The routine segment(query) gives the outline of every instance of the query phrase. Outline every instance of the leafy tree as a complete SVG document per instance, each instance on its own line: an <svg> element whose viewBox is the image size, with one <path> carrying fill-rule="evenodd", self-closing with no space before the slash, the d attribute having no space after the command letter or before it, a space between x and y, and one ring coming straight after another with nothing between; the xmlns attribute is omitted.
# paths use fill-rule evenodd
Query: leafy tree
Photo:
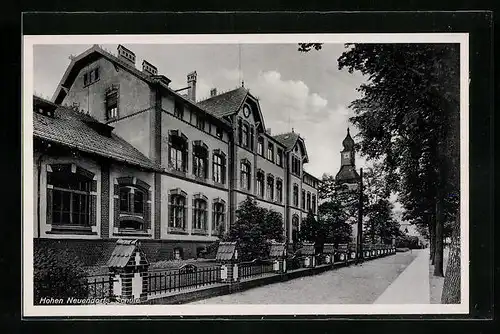
<svg viewBox="0 0 500 334"><path fill-rule="evenodd" d="M321 228L321 235L325 243L333 243L337 245L341 243L347 243L351 242L352 234L352 226L347 222L349 217L346 214L344 209L339 201L325 201L318 208L319 220Z"/></svg>
<svg viewBox="0 0 500 334"><path fill-rule="evenodd" d="M321 235L321 226L316 220L311 210L309 212L306 218L302 223L300 228L299 237L301 241L306 242L312 242L316 244L320 241Z"/></svg>
<svg viewBox="0 0 500 334"><path fill-rule="evenodd" d="M241 259L245 261L257 258L266 258L268 255L268 245L270 240L282 241L283 237L283 219L280 213L260 207L254 199L247 197L247 199L240 203L239 207L236 212L236 221L231 225L228 233L223 240L228 241L237 241L240 249Z"/></svg>

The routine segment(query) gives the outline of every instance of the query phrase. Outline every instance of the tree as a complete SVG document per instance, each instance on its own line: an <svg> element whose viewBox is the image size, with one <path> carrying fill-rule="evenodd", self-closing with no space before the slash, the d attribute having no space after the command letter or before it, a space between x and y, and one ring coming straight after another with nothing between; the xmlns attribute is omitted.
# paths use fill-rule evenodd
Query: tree
<svg viewBox="0 0 500 334"><path fill-rule="evenodd" d="M241 259L245 261L257 258L264 258L268 257L269 245L270 240L282 241L283 235L283 219L281 214L275 211L259 207L257 203L254 199L247 197L247 199L240 203L239 207L236 212L236 221L231 225L228 233L223 240L228 241L237 241L240 251Z"/></svg>
<svg viewBox="0 0 500 334"><path fill-rule="evenodd" d="M316 220L312 211L309 211L305 221L303 221L300 228L299 237L301 241L312 242L316 244L320 241L321 235L321 229L320 225Z"/></svg>
<svg viewBox="0 0 500 334"><path fill-rule="evenodd" d="M345 68L350 72L358 71L367 77L367 82L359 87L361 97L350 104L356 115L349 120L359 129L359 146L361 153L369 159L376 159L382 162L385 168L396 182L391 183L405 209L405 220L428 227L431 244L431 256L434 263L436 276L443 276L443 237L445 222L450 221L454 227L449 265L455 266L446 272L459 274L459 234L458 205L449 205L450 201L458 204L460 159L459 152L460 137L459 128L459 47L454 44L350 44L338 60L339 69ZM455 296L460 289L455 286L460 279L450 279L445 280L444 290L453 289ZM322 49L315 43L302 43L298 49L303 52Z"/></svg>

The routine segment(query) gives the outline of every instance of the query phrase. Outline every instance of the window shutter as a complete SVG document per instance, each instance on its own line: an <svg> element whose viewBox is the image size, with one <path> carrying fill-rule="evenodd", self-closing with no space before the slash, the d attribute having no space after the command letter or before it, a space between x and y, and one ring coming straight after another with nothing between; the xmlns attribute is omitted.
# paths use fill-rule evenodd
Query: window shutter
<svg viewBox="0 0 500 334"><path fill-rule="evenodd" d="M90 225L92 226L96 226L97 210L97 195L91 195L90 198L91 202L90 209L91 210L90 215Z"/></svg>
<svg viewBox="0 0 500 334"><path fill-rule="evenodd" d="M52 209L53 211L53 189L49 188L47 188L46 199L47 204L46 217L46 224L53 224Z"/></svg>
<svg viewBox="0 0 500 334"><path fill-rule="evenodd" d="M119 219L120 205L119 190L119 186L118 184L114 184L114 198L113 203L114 203L113 207L114 217L114 227L119 227Z"/></svg>
<svg viewBox="0 0 500 334"><path fill-rule="evenodd" d="M150 229L151 227L151 191L147 191L145 192L146 196L144 207L145 208L144 215L145 227L146 229Z"/></svg>

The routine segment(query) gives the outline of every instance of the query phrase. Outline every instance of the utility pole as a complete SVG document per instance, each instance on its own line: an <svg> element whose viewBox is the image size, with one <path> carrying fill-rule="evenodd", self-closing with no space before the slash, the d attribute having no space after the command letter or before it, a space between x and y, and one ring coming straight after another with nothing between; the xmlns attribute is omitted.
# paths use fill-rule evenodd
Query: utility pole
<svg viewBox="0 0 500 334"><path fill-rule="evenodd" d="M359 186L359 190L358 217L358 227L357 231L358 243L358 258L357 256L358 262L363 260L363 256L363 245L362 247L363 239L363 168L360 168Z"/></svg>

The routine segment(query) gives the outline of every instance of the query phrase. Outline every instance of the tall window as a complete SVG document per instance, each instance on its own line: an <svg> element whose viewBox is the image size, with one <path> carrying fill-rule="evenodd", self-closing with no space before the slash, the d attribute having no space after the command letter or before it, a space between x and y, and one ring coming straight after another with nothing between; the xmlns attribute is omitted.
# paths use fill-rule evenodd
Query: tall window
<svg viewBox="0 0 500 334"><path fill-rule="evenodd" d="M53 201L47 201L48 205L48 213L51 217L50 224L61 225L91 226L92 197L91 193L92 185L92 175L85 173L73 172L71 165L52 166L52 171L48 175L48 179L47 183L53 187L48 190Z"/></svg>
<svg viewBox="0 0 500 334"><path fill-rule="evenodd" d="M186 230L186 196L179 194L170 194L169 226L173 228L177 229Z"/></svg>
<svg viewBox="0 0 500 334"><path fill-rule="evenodd" d="M185 172L187 169L187 157L188 147L186 138L180 135L175 134L171 134L169 137L170 144L169 147L169 166L175 170Z"/></svg>
<svg viewBox="0 0 500 334"><path fill-rule="evenodd" d="M312 197L312 212L315 213L316 213L316 195L313 194Z"/></svg>
<svg viewBox="0 0 500 334"><path fill-rule="evenodd" d="M225 182L225 173L226 173L225 169L226 161L225 157L221 154L215 153L213 156L213 181L217 183L224 184Z"/></svg>
<svg viewBox="0 0 500 334"><path fill-rule="evenodd" d="M299 201L298 196L299 198L299 192L298 185L296 184L294 184L293 189L293 205L297 207L298 207Z"/></svg>
<svg viewBox="0 0 500 334"><path fill-rule="evenodd" d="M240 178L241 184L241 188L248 190L250 190L250 166L248 163L244 162L242 162L240 167L241 169L241 180Z"/></svg>
<svg viewBox="0 0 500 334"><path fill-rule="evenodd" d="M119 184L119 216L116 222L117 227L127 230L129 229L142 231L146 229L149 218L148 210L150 209L148 202L148 191L144 188L131 184Z"/></svg>
<svg viewBox="0 0 500 334"><path fill-rule="evenodd" d="M200 230L206 230L207 228L207 202L203 199L195 199L193 203L193 229Z"/></svg>
<svg viewBox="0 0 500 334"><path fill-rule="evenodd" d="M193 173L196 177L203 178L207 178L208 174L207 168L208 164L208 151L206 147L204 145L200 144L195 144L197 145L193 145Z"/></svg>
<svg viewBox="0 0 500 334"><path fill-rule="evenodd" d="M238 142L241 146L242 145L243 137L243 129L242 120L240 119L238 119Z"/></svg>
<svg viewBox="0 0 500 334"><path fill-rule="evenodd" d="M264 155L263 147L264 143L264 141L263 137L259 137L258 140L257 153L262 156Z"/></svg>
<svg viewBox="0 0 500 334"><path fill-rule="evenodd" d="M252 152L254 149L254 127L252 126L250 126L249 139L249 148Z"/></svg>
<svg viewBox="0 0 500 334"><path fill-rule="evenodd" d="M90 85L99 80L99 68L96 68L84 73L83 78L84 82L84 86Z"/></svg>
<svg viewBox="0 0 500 334"><path fill-rule="evenodd" d="M204 130L205 126L205 121L203 116L199 114L197 114L196 117L196 127L202 130Z"/></svg>
<svg viewBox="0 0 500 334"><path fill-rule="evenodd" d="M294 214L292 218L292 241L293 243L297 243L299 240L298 235L299 237L299 219L298 215Z"/></svg>
<svg viewBox="0 0 500 334"><path fill-rule="evenodd" d="M292 157L292 173L297 174L295 175L300 175L300 161L297 157L293 156Z"/></svg>
<svg viewBox="0 0 500 334"><path fill-rule="evenodd" d="M224 203L220 202L217 202L213 204L213 222L212 226L213 234L220 235L223 231L225 223L225 207Z"/></svg>
<svg viewBox="0 0 500 334"><path fill-rule="evenodd" d="M183 119L184 115L184 111L183 104L179 101L175 101L174 110L174 116L178 118Z"/></svg>
<svg viewBox="0 0 500 334"><path fill-rule="evenodd" d="M272 143L268 142L267 159L272 160L270 161L274 161L274 145Z"/></svg>
<svg viewBox="0 0 500 334"><path fill-rule="evenodd" d="M301 205L302 209L305 209L306 207L305 202L306 204L306 197L305 190L302 190L301 195Z"/></svg>
<svg viewBox="0 0 500 334"><path fill-rule="evenodd" d="M261 196L262 198L264 195L264 173L262 172L258 172L257 175L257 195Z"/></svg>
<svg viewBox="0 0 500 334"><path fill-rule="evenodd" d="M249 128L247 124L243 124L242 131L242 146L247 147L248 149L249 145Z"/></svg>
<svg viewBox="0 0 500 334"><path fill-rule="evenodd" d="M276 196L278 201L281 202L282 202L283 199L282 198L283 191L282 188L282 182L281 180L277 180L276 183L276 190L277 196Z"/></svg>
<svg viewBox="0 0 500 334"><path fill-rule="evenodd" d="M118 117L118 90L116 89L110 89L106 94L106 103L105 101L106 107L106 115L108 120L113 119Z"/></svg>
<svg viewBox="0 0 500 334"><path fill-rule="evenodd" d="M308 211L312 209L311 206L311 194L309 191L307 194L307 209Z"/></svg>
<svg viewBox="0 0 500 334"><path fill-rule="evenodd" d="M283 166L283 150L281 148L277 148L277 152L276 161L277 165L282 166Z"/></svg>
<svg viewBox="0 0 500 334"><path fill-rule="evenodd" d="M274 178L271 176L273 175L268 175L267 178L267 195L269 200L272 201L274 200Z"/></svg>

